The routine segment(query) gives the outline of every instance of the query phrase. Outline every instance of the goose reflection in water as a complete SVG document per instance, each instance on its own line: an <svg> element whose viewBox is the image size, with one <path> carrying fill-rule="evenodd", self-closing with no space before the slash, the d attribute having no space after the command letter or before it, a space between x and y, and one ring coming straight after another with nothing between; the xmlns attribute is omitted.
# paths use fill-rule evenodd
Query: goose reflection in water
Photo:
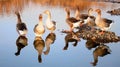
<svg viewBox="0 0 120 67"><path fill-rule="evenodd" d="M46 50L44 52L45 56L46 54L47 56L50 51L50 45L54 43L56 39L56 34L54 33L49 33L45 40Z"/></svg>
<svg viewBox="0 0 120 67"><path fill-rule="evenodd" d="M80 37L79 39L76 34L73 32L69 33L65 36L65 45L63 49L63 50L67 50L68 48L69 42L76 42L72 45L74 46L77 46L78 41L80 41Z"/></svg>
<svg viewBox="0 0 120 67"><path fill-rule="evenodd" d="M16 56L20 55L21 49L22 49L26 46L28 45L28 40L26 36L19 36L16 41L17 51L15 54Z"/></svg>
<svg viewBox="0 0 120 67"><path fill-rule="evenodd" d="M98 62L98 57L104 57L106 55L110 54L111 52L110 48L106 45L102 44L96 48L93 52L94 61L90 63L94 66L96 66Z"/></svg>
<svg viewBox="0 0 120 67"><path fill-rule="evenodd" d="M38 53L38 60L41 64L42 60L41 56L43 51L43 50L45 46L45 43L41 36L36 36L33 43L34 45L34 47Z"/></svg>
<svg viewBox="0 0 120 67"><path fill-rule="evenodd" d="M86 49L87 47L90 51L92 48L95 48L101 44L95 42L91 40L87 40L86 43Z"/></svg>

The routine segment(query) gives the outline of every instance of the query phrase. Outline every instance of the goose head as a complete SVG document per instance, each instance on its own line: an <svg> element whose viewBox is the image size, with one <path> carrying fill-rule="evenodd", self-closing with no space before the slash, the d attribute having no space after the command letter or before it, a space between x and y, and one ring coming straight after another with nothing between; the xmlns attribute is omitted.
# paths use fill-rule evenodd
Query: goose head
<svg viewBox="0 0 120 67"><path fill-rule="evenodd" d="M15 14L18 15L20 13L17 11L15 11Z"/></svg>
<svg viewBox="0 0 120 67"><path fill-rule="evenodd" d="M39 20L42 20L43 16L42 18L42 14L39 15Z"/></svg>
<svg viewBox="0 0 120 67"><path fill-rule="evenodd" d="M90 16L92 14L93 10L92 8L89 8L88 13Z"/></svg>
<svg viewBox="0 0 120 67"><path fill-rule="evenodd" d="M93 11L92 7L91 9L90 7L88 11Z"/></svg>
<svg viewBox="0 0 120 67"><path fill-rule="evenodd" d="M69 9L68 8L64 8L65 11L69 11Z"/></svg>
<svg viewBox="0 0 120 67"><path fill-rule="evenodd" d="M46 10L42 13L49 15L50 15L50 11L48 10Z"/></svg>
<svg viewBox="0 0 120 67"><path fill-rule="evenodd" d="M100 9L96 9L95 12L98 12L96 13L101 14L101 10Z"/></svg>
<svg viewBox="0 0 120 67"><path fill-rule="evenodd" d="M70 14L70 9L66 8L64 8L65 11Z"/></svg>
<svg viewBox="0 0 120 67"><path fill-rule="evenodd" d="M51 14L49 10L45 10L43 13L48 15L48 19L51 19Z"/></svg>
<svg viewBox="0 0 120 67"><path fill-rule="evenodd" d="M20 13L17 11L14 13L19 17L20 17Z"/></svg>

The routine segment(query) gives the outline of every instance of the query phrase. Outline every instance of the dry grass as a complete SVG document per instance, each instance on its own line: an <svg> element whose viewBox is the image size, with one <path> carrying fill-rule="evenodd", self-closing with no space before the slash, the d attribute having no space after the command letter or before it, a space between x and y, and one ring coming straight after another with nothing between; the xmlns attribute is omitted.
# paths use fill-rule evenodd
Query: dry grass
<svg viewBox="0 0 120 67"><path fill-rule="evenodd" d="M1 15L5 13L6 14L10 14L15 11L17 10L22 12L22 11L26 5L28 5L30 1L35 4L39 4L43 6L51 6L56 7L54 6L66 7L70 7L71 9L75 9L77 5L80 9L81 10L82 10L86 9L91 6L94 5L98 5L98 3L94 2L90 2L89 0L83 0L85 1L81 0L83 1L79 0L0 0L0 13ZM104 6L104 4L100 4L100 5Z"/></svg>

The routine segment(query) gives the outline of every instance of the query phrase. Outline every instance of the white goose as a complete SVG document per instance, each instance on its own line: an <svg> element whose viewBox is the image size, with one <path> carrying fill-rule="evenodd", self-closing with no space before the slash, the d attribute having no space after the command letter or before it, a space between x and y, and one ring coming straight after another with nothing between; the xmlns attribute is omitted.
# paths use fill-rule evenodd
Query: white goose
<svg viewBox="0 0 120 67"><path fill-rule="evenodd" d="M106 31L111 27L111 26L113 22L112 20L104 18L101 17L101 10L99 9L94 10L96 11L98 15L97 16L95 20L96 25L102 30L101 34L105 33L103 32Z"/></svg>
<svg viewBox="0 0 120 67"><path fill-rule="evenodd" d="M39 17L39 23L35 25L34 30L35 35L38 36L42 36L44 33L45 32L45 28L43 24L42 18L42 14L40 14Z"/></svg>
<svg viewBox="0 0 120 67"><path fill-rule="evenodd" d="M17 16L17 21L16 28L19 35L24 36L26 35L28 31L27 28L26 24L23 22L22 22L19 12L15 12L15 13Z"/></svg>
<svg viewBox="0 0 120 67"><path fill-rule="evenodd" d="M51 31L52 33L56 28L56 22L51 20L51 14L49 10L47 10L43 12L48 15L48 17L46 21L46 25L47 29Z"/></svg>

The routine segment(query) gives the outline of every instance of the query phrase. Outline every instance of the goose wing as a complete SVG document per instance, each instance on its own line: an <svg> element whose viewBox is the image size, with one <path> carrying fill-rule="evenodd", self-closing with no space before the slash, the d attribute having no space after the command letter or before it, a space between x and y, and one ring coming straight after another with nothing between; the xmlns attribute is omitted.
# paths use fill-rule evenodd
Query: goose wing
<svg viewBox="0 0 120 67"><path fill-rule="evenodd" d="M110 25L113 21L109 19L103 18L104 23L105 21L105 26L107 27L111 26Z"/></svg>
<svg viewBox="0 0 120 67"><path fill-rule="evenodd" d="M75 22L81 21L76 19L77 18L72 17L67 19L73 23L77 23Z"/></svg>
<svg viewBox="0 0 120 67"><path fill-rule="evenodd" d="M27 30L26 24L24 23L21 23L17 24L18 31L19 30Z"/></svg>
<svg viewBox="0 0 120 67"><path fill-rule="evenodd" d="M55 25L56 25L56 22L54 21L51 22Z"/></svg>
<svg viewBox="0 0 120 67"><path fill-rule="evenodd" d="M38 31L36 29L38 25L37 23L34 28L34 32Z"/></svg>
<svg viewBox="0 0 120 67"><path fill-rule="evenodd" d="M88 18L88 14L80 14L79 17L81 19L87 19Z"/></svg>
<svg viewBox="0 0 120 67"><path fill-rule="evenodd" d="M95 21L96 18L93 16L88 16Z"/></svg>

